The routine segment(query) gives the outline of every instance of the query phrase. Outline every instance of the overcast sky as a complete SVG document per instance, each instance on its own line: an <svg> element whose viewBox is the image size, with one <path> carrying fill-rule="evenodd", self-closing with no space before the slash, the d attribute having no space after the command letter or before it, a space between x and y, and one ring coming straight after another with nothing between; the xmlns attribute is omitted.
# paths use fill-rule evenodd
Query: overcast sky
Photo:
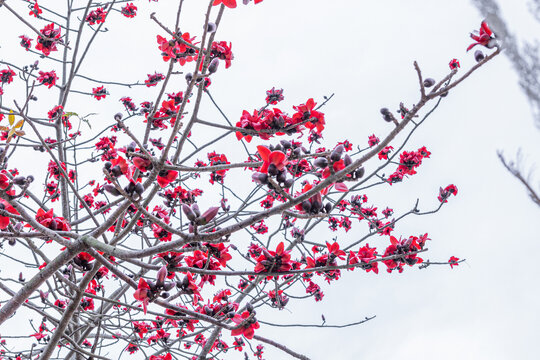
<svg viewBox="0 0 540 360"><path fill-rule="evenodd" d="M418 270L407 267L402 274L381 272L377 275L360 272L344 273L342 280L323 287L324 301L291 302L288 310L267 313L275 323L320 323L322 313L329 324L341 324L376 315L376 319L357 327L345 329L281 329L262 327L259 331L262 336L274 337L293 349L314 359L428 359L535 359L540 317L537 255L540 251L540 235L536 232L540 209L529 200L523 188L500 164L495 151L503 150L511 159L520 147L527 156L526 170L540 160L540 132L535 128L528 104L519 87L511 65L504 56L499 56L450 93L438 109L415 134L406 149L413 150L425 145L432 153L414 176L402 183L367 191L369 203L380 208L391 206L399 213L409 210L418 197L421 211L437 207L438 187L454 183L460 192L438 214L405 220L396 227L395 235L407 236L430 233L429 253L422 257L445 262L452 255L468 260L452 270L446 266ZM463 71L475 64L472 54L465 51L470 42L469 32L478 28L483 17L468 1L373 1L266 0L259 5L226 10L217 40L232 41L235 58L230 69L221 68L214 78L211 90L229 118L236 121L244 109L251 110L261 105L266 90L274 86L286 89L284 107L301 104L311 97L320 101L325 95L336 94L324 109L327 126L325 140L329 144L347 139L355 145L366 146L369 134L384 137L392 128L378 113L381 106L396 110L400 101L409 106L418 99L418 85L412 62L417 60L424 75L438 79L447 74L450 58L459 58ZM155 44L155 34L164 34L148 21L148 27L141 27L118 15L109 27L113 38L124 39L124 44L102 41L100 59L87 64L83 74L99 70L105 78L129 79L135 71L139 80L156 71L165 72L167 64L160 60ZM522 37L529 33L538 34L538 27L526 13L526 1L520 0L502 7L510 29ZM187 1L182 29L200 36L203 8ZM141 18L154 11L167 22L167 10L177 2L163 0L156 4L139 3ZM109 103L103 102L93 112L101 112L110 103L107 116L119 110L117 99L125 94L116 93ZM8 59L11 50L20 52L15 38L10 45L2 42L0 59ZM148 54L128 45L134 40L141 43L148 41L156 52ZM353 224L351 238L360 238L366 229L366 224ZM284 355L266 346L266 359L282 359ZM209 106L202 109L201 117L211 119L217 115ZM384 248L388 239L381 237L372 244ZM10 19L1 28L11 28Z"/></svg>

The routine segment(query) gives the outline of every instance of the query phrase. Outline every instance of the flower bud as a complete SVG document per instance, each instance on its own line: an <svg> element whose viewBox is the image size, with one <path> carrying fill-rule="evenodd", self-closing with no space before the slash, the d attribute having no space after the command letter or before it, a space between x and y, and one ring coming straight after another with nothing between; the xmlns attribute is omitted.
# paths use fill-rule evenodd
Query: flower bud
<svg viewBox="0 0 540 360"><path fill-rule="evenodd" d="M294 179L290 178L289 178L284 181L283 186L285 188L289 188L293 185L294 181Z"/></svg>
<svg viewBox="0 0 540 360"><path fill-rule="evenodd" d="M332 205L329 201L328 203L326 203L324 208L326 212L326 213L330 213L332 209Z"/></svg>
<svg viewBox="0 0 540 360"><path fill-rule="evenodd" d="M173 282L168 282L164 284L163 287L165 291L170 291L175 285L175 283Z"/></svg>
<svg viewBox="0 0 540 360"><path fill-rule="evenodd" d="M34 176L32 175L28 175L26 179L28 181L26 182L32 183L34 180Z"/></svg>
<svg viewBox="0 0 540 360"><path fill-rule="evenodd" d="M276 179L279 183L283 183L286 179L286 172L284 171L280 171L282 172L279 172L276 178Z"/></svg>
<svg viewBox="0 0 540 360"><path fill-rule="evenodd" d="M126 151L129 152L135 152L136 147L136 143L135 142L131 142L126 148Z"/></svg>
<svg viewBox="0 0 540 360"><path fill-rule="evenodd" d="M475 60L478 62L482 61L485 57L484 53L480 50L476 50L474 54Z"/></svg>
<svg viewBox="0 0 540 360"><path fill-rule="evenodd" d="M203 220L204 218L205 224L211 221L217 214L219 210L219 207L210 207L202 216Z"/></svg>
<svg viewBox="0 0 540 360"><path fill-rule="evenodd" d="M273 176L277 175L278 171L277 167L273 164L270 164L268 167L268 174L272 176Z"/></svg>
<svg viewBox="0 0 540 360"><path fill-rule="evenodd" d="M428 88L434 86L436 82L433 78L426 78L423 83L424 85L424 87Z"/></svg>
<svg viewBox="0 0 540 360"><path fill-rule="evenodd" d="M361 167L355 171L355 177L359 179L363 177L365 173L365 168L363 167Z"/></svg>
<svg viewBox="0 0 540 360"><path fill-rule="evenodd" d="M185 76L185 78L187 83L191 82L193 78L193 74L191 73L187 73Z"/></svg>
<svg viewBox="0 0 540 360"><path fill-rule="evenodd" d="M207 27L207 31L208 33L212 33L216 31L217 30L217 26L216 24L212 22L208 22Z"/></svg>
<svg viewBox="0 0 540 360"><path fill-rule="evenodd" d="M191 221L194 221L196 218L197 217L190 207L186 204L183 204L182 207L182 209L187 218Z"/></svg>
<svg viewBox="0 0 540 360"><path fill-rule="evenodd" d="M352 159L347 153L344 157L344 164L345 166L349 166L352 162Z"/></svg>
<svg viewBox="0 0 540 360"><path fill-rule="evenodd" d="M253 305L252 304L248 302L246 305L246 310L251 313L254 311Z"/></svg>
<svg viewBox="0 0 540 360"><path fill-rule="evenodd" d="M17 185L22 186L25 184L26 180L27 179L23 176L18 176L12 179L13 183Z"/></svg>
<svg viewBox="0 0 540 360"><path fill-rule="evenodd" d="M111 173L114 177L118 177L122 175L122 171L119 165L117 165L113 167L112 166Z"/></svg>
<svg viewBox="0 0 540 360"><path fill-rule="evenodd" d="M121 113L117 113L114 115L114 119L117 121L119 121L123 118L123 114Z"/></svg>
<svg viewBox="0 0 540 360"><path fill-rule="evenodd" d="M390 112L388 108L381 108L380 111L381 114L384 115L390 114Z"/></svg>
<svg viewBox="0 0 540 360"><path fill-rule="evenodd" d="M158 287L162 287L164 284L164 282L168 272L166 266L162 266L158 272L157 271L156 284Z"/></svg>
<svg viewBox="0 0 540 360"><path fill-rule="evenodd" d="M144 191L144 187L141 183L137 183L135 186L135 192L141 196Z"/></svg>
<svg viewBox="0 0 540 360"><path fill-rule="evenodd" d="M319 157L314 160L313 165L319 168L325 169L328 165L328 162L326 158L322 157Z"/></svg>
<svg viewBox="0 0 540 360"><path fill-rule="evenodd" d="M215 73L218 69L219 63L219 58L214 58L210 63L208 67L208 70L210 74L211 74Z"/></svg>
<svg viewBox="0 0 540 360"><path fill-rule="evenodd" d="M102 188L113 196L119 196L120 194L120 192L116 189L114 185L110 184L105 184Z"/></svg>
<svg viewBox="0 0 540 360"><path fill-rule="evenodd" d="M290 143L288 140L281 140L280 142L284 149L288 149L292 147L291 141Z"/></svg>
<svg viewBox="0 0 540 360"><path fill-rule="evenodd" d="M311 208L311 204L310 201L306 200L302 202L302 209L306 212L310 212Z"/></svg>
<svg viewBox="0 0 540 360"><path fill-rule="evenodd" d="M165 299L169 297L171 295L167 292L162 292L160 295L161 297Z"/></svg>
<svg viewBox="0 0 540 360"><path fill-rule="evenodd" d="M197 218L198 217L201 215L201 214L198 204L194 203L191 207L191 208L195 214Z"/></svg>

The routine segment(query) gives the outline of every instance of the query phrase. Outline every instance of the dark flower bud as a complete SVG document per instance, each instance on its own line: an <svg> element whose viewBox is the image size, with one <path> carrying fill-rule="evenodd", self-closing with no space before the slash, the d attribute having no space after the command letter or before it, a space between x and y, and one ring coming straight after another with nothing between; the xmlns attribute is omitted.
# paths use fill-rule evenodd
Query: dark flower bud
<svg viewBox="0 0 540 360"><path fill-rule="evenodd" d="M282 172L279 172L276 178L277 181L281 183L282 183L287 179L286 176L286 172L284 171L280 171Z"/></svg>
<svg viewBox="0 0 540 360"><path fill-rule="evenodd" d="M104 190L114 196L119 196L120 194L120 192L116 189L114 185L110 184L105 184L103 187Z"/></svg>
<svg viewBox="0 0 540 360"><path fill-rule="evenodd" d="M108 170L110 170L112 165L112 163L108 161L104 164L104 168Z"/></svg>
<svg viewBox="0 0 540 360"><path fill-rule="evenodd" d="M313 165L319 168L325 169L328 165L328 162L326 158L322 157L319 157L314 160Z"/></svg>
<svg viewBox="0 0 540 360"><path fill-rule="evenodd" d="M15 238L11 238L8 240L8 244L11 246L17 245L16 244L16 240Z"/></svg>
<svg viewBox="0 0 540 360"><path fill-rule="evenodd" d="M277 144L274 148L274 150L278 151L282 151L283 149L281 145L282 144Z"/></svg>
<svg viewBox="0 0 540 360"><path fill-rule="evenodd" d="M135 190L135 188L136 186L134 182L131 182L123 189L127 192L125 193L132 194Z"/></svg>
<svg viewBox="0 0 540 360"><path fill-rule="evenodd" d="M141 196L144 191L144 187L141 183L137 183L135 186L135 192Z"/></svg>
<svg viewBox="0 0 540 360"><path fill-rule="evenodd" d="M258 177L258 181L262 184L267 184L268 182L268 174L264 173L259 173Z"/></svg>
<svg viewBox="0 0 540 360"><path fill-rule="evenodd" d="M149 286L151 291L155 291L156 287L156 285L154 281L150 280L148 280L147 283Z"/></svg>
<svg viewBox="0 0 540 360"><path fill-rule="evenodd" d="M193 74L191 73L187 73L185 76L186 82L188 82L188 83L192 81L193 78Z"/></svg>
<svg viewBox="0 0 540 360"><path fill-rule="evenodd" d="M162 292L160 295L161 297L165 299L169 297L171 295L167 292Z"/></svg>
<svg viewBox="0 0 540 360"><path fill-rule="evenodd" d="M485 57L484 53L480 50L476 50L474 54L475 60L478 62L482 61Z"/></svg>
<svg viewBox="0 0 540 360"><path fill-rule="evenodd" d="M21 231L23 226L22 223L19 222L14 225L14 230L18 232L20 232Z"/></svg>
<svg viewBox="0 0 540 360"><path fill-rule="evenodd" d="M207 31L208 33L212 33L216 31L217 27L217 25L216 24L212 22L208 22L207 27Z"/></svg>
<svg viewBox="0 0 540 360"><path fill-rule="evenodd" d="M163 285L164 290L169 291L175 286L175 283L173 282L168 282Z"/></svg>
<svg viewBox="0 0 540 360"><path fill-rule="evenodd" d="M301 148L298 148L294 149L292 153L294 157L299 157L301 154L302 150Z"/></svg>
<svg viewBox="0 0 540 360"><path fill-rule="evenodd" d="M120 113L116 113L114 116L114 118L116 121L120 121L123 117L124 116Z"/></svg>
<svg viewBox="0 0 540 360"><path fill-rule="evenodd" d="M326 212L326 213L330 213L332 209L332 204L328 202L329 203L326 203L324 208Z"/></svg>
<svg viewBox="0 0 540 360"><path fill-rule="evenodd" d="M25 184L26 180L27 179L23 176L18 176L14 178L12 180L14 184L22 186Z"/></svg>
<svg viewBox="0 0 540 360"><path fill-rule="evenodd" d="M294 183L294 179L290 178L288 179L286 179L283 183L283 187L286 188L290 188L293 184Z"/></svg>
<svg viewBox="0 0 540 360"><path fill-rule="evenodd" d="M381 108L380 111L381 114L384 115L390 114L390 112L388 108Z"/></svg>
<svg viewBox="0 0 540 360"><path fill-rule="evenodd" d="M291 141L290 143L288 140L281 140L280 142L284 149L288 149L292 147Z"/></svg>
<svg viewBox="0 0 540 360"><path fill-rule="evenodd" d="M122 171L119 165L117 165L111 168L111 173L113 176L118 177L122 175Z"/></svg>
<svg viewBox="0 0 540 360"><path fill-rule="evenodd" d="M331 154L330 156L330 160L334 162L336 162L340 160L342 155L342 151L338 151L339 146L338 148L334 149Z"/></svg>
<svg viewBox="0 0 540 360"><path fill-rule="evenodd" d="M22 272L20 272L19 277L19 281L21 282L25 282L25 279Z"/></svg>
<svg viewBox="0 0 540 360"><path fill-rule="evenodd" d="M131 142L126 148L126 151L129 152L135 152L136 147L136 143L135 142Z"/></svg>
<svg viewBox="0 0 540 360"><path fill-rule="evenodd" d="M433 78L426 78L423 83L424 85L424 87L428 88L434 86L436 82Z"/></svg>
<svg viewBox="0 0 540 360"><path fill-rule="evenodd" d="M273 176L277 175L278 171L277 167L273 164L270 164L268 167L268 174L272 176Z"/></svg>
<svg viewBox="0 0 540 360"><path fill-rule="evenodd" d="M347 153L344 157L344 165L347 166L351 164L352 163L352 159Z"/></svg>
<svg viewBox="0 0 540 360"><path fill-rule="evenodd" d="M182 209L187 218L191 221L194 221L196 218L197 217L190 207L186 204L183 204L182 207Z"/></svg>
<svg viewBox="0 0 540 360"><path fill-rule="evenodd" d="M252 304L248 302L246 305L246 310L251 313L254 311L253 305Z"/></svg>
<svg viewBox="0 0 540 360"><path fill-rule="evenodd" d="M365 173L365 168L363 167L361 167L355 171L355 177L358 178L358 179L363 177Z"/></svg>
<svg viewBox="0 0 540 360"><path fill-rule="evenodd" d="M218 58L214 58L210 63L208 67L208 72L211 74L215 73L218 69L219 64L219 60Z"/></svg>
<svg viewBox="0 0 540 360"><path fill-rule="evenodd" d="M306 212L310 212L311 208L311 204L310 201L306 200L302 202L302 209Z"/></svg>
<svg viewBox="0 0 540 360"><path fill-rule="evenodd" d="M50 221L49 228L50 229L54 231L58 230L57 229L57 225L58 225L56 221L56 220L53 219Z"/></svg>
<svg viewBox="0 0 540 360"><path fill-rule="evenodd" d="M28 175L26 179L28 181L26 182L32 183L34 180L34 176L32 175Z"/></svg>

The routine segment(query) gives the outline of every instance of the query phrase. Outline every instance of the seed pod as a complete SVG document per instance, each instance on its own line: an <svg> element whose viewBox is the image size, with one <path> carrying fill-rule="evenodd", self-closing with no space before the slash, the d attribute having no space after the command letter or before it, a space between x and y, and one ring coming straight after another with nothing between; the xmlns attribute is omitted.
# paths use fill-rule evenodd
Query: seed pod
<svg viewBox="0 0 540 360"><path fill-rule="evenodd" d="M326 158L322 157L319 157L314 160L313 165L319 168L323 169L327 167L328 166L328 162Z"/></svg>
<svg viewBox="0 0 540 360"><path fill-rule="evenodd" d="M478 62L482 61L485 57L484 53L480 50L476 50L474 54L475 60Z"/></svg>
<svg viewBox="0 0 540 360"><path fill-rule="evenodd" d="M436 82L433 78L426 78L423 83L424 85L424 87L428 88L434 86Z"/></svg>
<svg viewBox="0 0 540 360"><path fill-rule="evenodd" d="M215 73L218 69L219 64L219 60L218 58L214 58L210 63L208 67L208 70L210 74L211 74Z"/></svg>

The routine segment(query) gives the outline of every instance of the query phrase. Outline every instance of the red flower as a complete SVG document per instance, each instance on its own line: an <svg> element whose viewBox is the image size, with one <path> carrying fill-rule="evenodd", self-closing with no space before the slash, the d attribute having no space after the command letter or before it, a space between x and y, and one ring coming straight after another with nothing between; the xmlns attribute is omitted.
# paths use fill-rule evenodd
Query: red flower
<svg viewBox="0 0 540 360"><path fill-rule="evenodd" d="M58 78L55 71L53 70L49 72L45 72L41 71L39 72L39 76L37 79L41 84L46 85L49 89L56 84L56 80L58 80Z"/></svg>
<svg viewBox="0 0 540 360"><path fill-rule="evenodd" d="M385 159L383 160L388 160L388 156L391 150L393 150L393 147L391 146L386 146L385 148L378 153L378 157L380 160Z"/></svg>
<svg viewBox="0 0 540 360"><path fill-rule="evenodd" d="M153 74L146 74L148 75L148 79L146 80L145 81L146 86L149 87L156 86L159 82L160 81L165 79L164 75L160 73L157 73Z"/></svg>
<svg viewBox="0 0 540 360"><path fill-rule="evenodd" d="M42 11L39 7L37 1L36 1L33 6L30 12L29 11L29 15L33 16L37 18L38 18Z"/></svg>
<svg viewBox="0 0 540 360"><path fill-rule="evenodd" d="M157 178L157 181L160 187L164 188L168 185L178 177L178 172L173 170L161 170Z"/></svg>
<svg viewBox="0 0 540 360"><path fill-rule="evenodd" d="M13 76L17 75L16 74L12 69L8 67L8 69L4 69L0 71L0 81L2 85L5 83L11 83L13 80Z"/></svg>
<svg viewBox="0 0 540 360"><path fill-rule="evenodd" d="M101 99L106 97L107 95L107 90L103 87L105 86L99 86L101 87L93 88L92 91L93 95L97 100L101 100Z"/></svg>
<svg viewBox="0 0 540 360"><path fill-rule="evenodd" d="M451 256L448 262L450 265L452 269L455 266L459 266L459 263L458 262L460 259L454 256Z"/></svg>
<svg viewBox="0 0 540 360"><path fill-rule="evenodd" d="M4 199L0 199L0 209L8 212L15 215L19 215L19 213L5 200ZM10 222L10 218L7 216L0 215L0 229L3 229L2 230L7 228Z"/></svg>
<svg viewBox="0 0 540 360"><path fill-rule="evenodd" d="M325 123L324 114L320 112L313 110L316 104L311 97L306 103L298 106L292 106L298 112L293 115L292 119L294 124L296 124L308 120L305 125L308 129L312 130L316 129L316 131L319 135L323 131Z"/></svg>
<svg viewBox="0 0 540 360"><path fill-rule="evenodd" d="M100 7L95 10L91 11L87 16L85 20L90 25L104 23L107 13L104 9Z"/></svg>
<svg viewBox="0 0 540 360"><path fill-rule="evenodd" d="M267 104L271 105L275 105L279 102L283 100L284 100L283 91L283 89L276 90L274 86L273 88L265 92L267 96L265 100Z"/></svg>
<svg viewBox="0 0 540 360"><path fill-rule="evenodd" d="M488 47L486 48L491 48L495 46L495 38L493 33L485 21L482 21L480 29L470 34L471 38L476 42L468 46L467 51L468 51L477 45L482 45Z"/></svg>
<svg viewBox="0 0 540 360"><path fill-rule="evenodd" d="M31 47L31 43L32 39L24 35L19 36L20 40L21 38L20 44L27 52L30 47Z"/></svg>
<svg viewBox="0 0 540 360"><path fill-rule="evenodd" d="M284 153L280 151L270 151L266 146L258 145L257 148L260 156L263 161L263 164L259 170L259 172L264 173L268 173L268 170L271 164L278 170L276 171L281 171L284 169L288 162Z"/></svg>
<svg viewBox="0 0 540 360"><path fill-rule="evenodd" d="M376 145L380 142L380 139L373 134L374 135L369 136L368 139L368 143L370 147L372 147Z"/></svg>
<svg viewBox="0 0 540 360"><path fill-rule="evenodd" d="M451 70L453 70L459 68L460 68L460 64L458 60L457 59L453 59L449 62L449 66Z"/></svg>
<svg viewBox="0 0 540 360"><path fill-rule="evenodd" d="M121 12L123 15L129 18L132 18L136 16L137 7L131 3L129 3L125 5L127 6L122 7Z"/></svg>
<svg viewBox="0 0 540 360"><path fill-rule="evenodd" d="M60 217L55 217L53 213L53 208L46 212L40 208L37 212L35 219L43 226L52 230L57 231L67 231L71 230L71 229L68 223L64 218Z"/></svg>
<svg viewBox="0 0 540 360"><path fill-rule="evenodd" d="M230 8L234 8L237 6L236 1L237 0L214 0L213 6L215 6L221 4L225 5L225 6Z"/></svg>
<svg viewBox="0 0 540 360"><path fill-rule="evenodd" d="M225 60L226 68L228 68L231 66L231 62L234 58L234 56L231 50L232 47L230 41L228 44L224 41L219 41L221 42L214 42L212 43L211 52L210 54L212 58L218 58L222 60Z"/></svg>
<svg viewBox="0 0 540 360"><path fill-rule="evenodd" d="M449 195L457 195L457 193L458 191L456 186L452 184L451 184L444 188L445 189L440 188L439 193L438 199L441 203L442 202L446 203L448 198L451 196Z"/></svg>
<svg viewBox="0 0 540 360"><path fill-rule="evenodd" d="M260 326L256 319L254 317L247 321L240 327L231 331L231 336L244 335L248 339L252 339L254 335L254 330L259 328ZM245 310L241 315L237 314L233 317L232 321L238 325L242 323L250 317L251 313Z"/></svg>
<svg viewBox="0 0 540 360"><path fill-rule="evenodd" d="M137 289L134 293L134 298L137 300L142 302L143 306L144 313L146 314L147 310L147 307L150 300L150 297L152 293L150 287L146 281L142 278L140 278L139 281Z"/></svg>
<svg viewBox="0 0 540 360"><path fill-rule="evenodd" d="M283 241L276 247L276 251L269 251L263 248L261 254L257 259L257 264L254 271L258 273L263 272L284 272L290 270L292 266L290 251L285 251Z"/></svg>
<svg viewBox="0 0 540 360"><path fill-rule="evenodd" d="M43 36L39 36L37 39L36 50L40 50L46 57L53 51L57 51L56 44L60 41L61 31L60 27L57 29L54 28L54 23L45 26L40 32Z"/></svg>
<svg viewBox="0 0 540 360"><path fill-rule="evenodd" d="M168 353L164 355L151 355L149 359L150 360L172 360L172 355L169 353Z"/></svg>

